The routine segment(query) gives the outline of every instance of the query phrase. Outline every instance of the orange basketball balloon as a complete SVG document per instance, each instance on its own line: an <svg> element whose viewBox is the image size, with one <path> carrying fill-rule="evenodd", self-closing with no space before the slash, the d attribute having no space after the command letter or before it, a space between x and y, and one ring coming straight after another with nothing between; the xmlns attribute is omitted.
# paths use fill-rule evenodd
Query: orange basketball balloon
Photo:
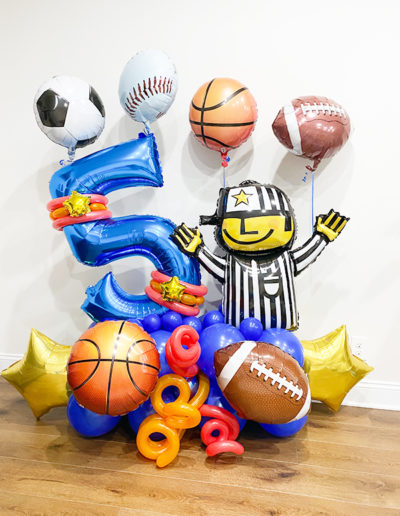
<svg viewBox="0 0 400 516"><path fill-rule="evenodd" d="M67 373L68 382L78 403L88 409L99 414L122 415L134 410L147 399L156 384L160 367L159 355L153 339L143 330L138 325L124 321L106 321L97 324L87 330L73 346L68 364Z"/></svg>
<svg viewBox="0 0 400 516"><path fill-rule="evenodd" d="M254 129L257 118L257 107L255 99L248 89L243 84L236 80L228 78L217 78L202 85L193 97L189 114L189 120L193 131L197 139L208 148L224 153L239 146L247 140Z"/></svg>

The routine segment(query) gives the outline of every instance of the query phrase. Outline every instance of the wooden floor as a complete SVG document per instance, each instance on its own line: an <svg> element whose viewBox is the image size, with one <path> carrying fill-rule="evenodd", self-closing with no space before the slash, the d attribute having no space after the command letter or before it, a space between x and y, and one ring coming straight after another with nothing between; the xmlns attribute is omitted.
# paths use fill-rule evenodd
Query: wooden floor
<svg viewBox="0 0 400 516"><path fill-rule="evenodd" d="M344 407L336 414L330 413L324 406L315 404L307 425L294 438L283 439L271 438L255 424L248 424L239 438L246 450L242 457L226 456L207 458L199 438L198 430L188 431L177 459L167 468L159 470L153 464L137 454L134 437L127 424L122 424L113 432L105 437L90 440L79 437L68 425L64 408L55 409L37 423L26 403L12 387L0 378L0 514L34 514L124 515L128 514L243 515L317 514L372 515L400 514L400 412L394 412Z"/></svg>

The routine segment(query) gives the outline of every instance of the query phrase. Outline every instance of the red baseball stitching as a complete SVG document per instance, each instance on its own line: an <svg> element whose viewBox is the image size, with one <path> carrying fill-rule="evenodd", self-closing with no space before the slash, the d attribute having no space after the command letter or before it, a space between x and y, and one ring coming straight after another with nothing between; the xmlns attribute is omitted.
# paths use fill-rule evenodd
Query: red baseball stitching
<svg viewBox="0 0 400 516"><path fill-rule="evenodd" d="M137 84L136 88L132 86L132 92L129 92L125 102L125 106L128 112L133 115L135 114L137 108L143 100L160 93L171 93L173 84L172 78L161 77L157 78L155 75L153 78L144 79L142 84Z"/></svg>

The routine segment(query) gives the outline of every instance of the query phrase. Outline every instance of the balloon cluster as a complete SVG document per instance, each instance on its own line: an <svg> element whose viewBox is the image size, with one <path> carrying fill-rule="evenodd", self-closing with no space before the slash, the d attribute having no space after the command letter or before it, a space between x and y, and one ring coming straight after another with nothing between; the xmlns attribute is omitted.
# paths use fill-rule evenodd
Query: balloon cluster
<svg viewBox="0 0 400 516"><path fill-rule="evenodd" d="M236 440L247 419L255 420L270 434L284 438L299 431L306 424L312 396L337 410L349 389L373 368L352 356L344 326L315 341L300 342L293 332L298 323L293 278L311 264L328 244L337 238L349 220L333 210L316 218L312 237L299 248L291 250L296 237L295 214L285 193L275 186L249 181L221 190L215 215L201 217L201 223L214 225L217 242L226 253L224 257L214 254L206 247L199 229L176 224L162 217L135 214L113 218L107 194L120 189L140 186L161 187L164 181L156 142L149 125L168 112L177 92L177 76L174 64L162 51L146 50L129 59L119 79L119 102L129 117L145 126L136 139L109 147L75 161L75 150L94 142L104 129L105 110L97 91L83 80L64 75L51 78L40 87L34 99L34 113L40 129L54 142L67 148L69 159L51 178L48 208L54 228L63 232L77 261L92 267L101 266L127 256L146 256L156 268L143 295L125 293L110 272L88 290L82 309L95 321L71 347L60 345L33 329L25 357L1 374L22 393L38 419L54 406L67 405L67 415L72 427L83 436L96 437L113 430L125 414L136 436L137 447L141 454L163 468L176 458L185 429L201 426L201 438L210 457L225 452L241 455L244 447ZM258 118L257 103L247 87L233 78L216 78L203 84L193 96L188 117L195 138L207 148L220 152L222 168L229 164L228 153L250 138ZM293 153L314 160L309 170L314 171L322 159L332 156L347 142L351 127L348 114L340 104L324 97L298 97L279 111L272 128L279 141ZM208 288L201 284L199 263L223 284L222 306L197 318Z"/></svg>

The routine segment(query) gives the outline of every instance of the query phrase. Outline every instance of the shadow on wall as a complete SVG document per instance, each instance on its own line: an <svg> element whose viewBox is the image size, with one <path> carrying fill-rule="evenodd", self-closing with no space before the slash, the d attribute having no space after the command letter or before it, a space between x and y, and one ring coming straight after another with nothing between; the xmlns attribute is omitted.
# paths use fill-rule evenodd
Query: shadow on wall
<svg viewBox="0 0 400 516"><path fill-rule="evenodd" d="M331 192L333 201L337 198L337 194L341 193L341 198L347 189L353 175L354 163L354 152L351 142L348 142L342 150L332 158L322 160L319 166L315 172L315 194L322 190ZM312 164L312 161L293 154L288 151L284 156L274 174L271 182L284 190L291 200L295 201L304 194L304 185L310 185L312 174L306 168L306 166Z"/></svg>
<svg viewBox="0 0 400 516"><path fill-rule="evenodd" d="M193 134L189 133L186 139L182 150L181 167L183 182L190 191L197 192L199 198L203 200L205 188L215 187L217 181L222 188L223 184L223 169L219 152L207 148L197 141ZM253 143L251 138L239 149L234 149L229 153L230 161L228 167L225 168L226 186L237 184L246 179L245 169L250 169L253 158Z"/></svg>

